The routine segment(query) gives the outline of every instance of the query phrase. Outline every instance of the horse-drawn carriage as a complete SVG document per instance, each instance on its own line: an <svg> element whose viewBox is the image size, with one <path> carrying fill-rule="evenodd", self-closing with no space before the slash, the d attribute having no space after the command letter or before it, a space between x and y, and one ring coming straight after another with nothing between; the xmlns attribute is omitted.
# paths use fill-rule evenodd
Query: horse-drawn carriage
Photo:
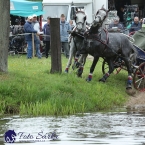
<svg viewBox="0 0 145 145"><path fill-rule="evenodd" d="M86 62L80 62L78 66L78 59L81 53L82 55L80 56L88 56L85 54L89 54L93 56L94 58L92 65L90 69L90 72L88 76L87 81L91 81L93 72L97 63L99 59L99 57L103 57L104 61L102 65L102 70L104 75L99 81L105 82L112 72L116 69L118 71L115 73L119 73L122 68L126 69L128 72L128 76L126 89L128 90L132 89L132 84L133 82L135 88L141 91L145 91L145 51L143 50L138 46L130 42L130 37L123 34L116 33L112 34L107 32L103 29L102 28L103 23L107 17L108 11L102 7L96 14L95 20L93 21L89 30L86 34L86 31L82 36L81 32L84 32L85 28L85 17L86 19L85 13L81 11L76 13L76 29L71 33L74 38L72 39L71 44L71 51L70 56L65 72L68 72L68 70L71 64L71 60L73 56L73 54L77 54L76 55L73 67L75 64L78 68L77 75L80 76L83 72L83 66Z"/></svg>

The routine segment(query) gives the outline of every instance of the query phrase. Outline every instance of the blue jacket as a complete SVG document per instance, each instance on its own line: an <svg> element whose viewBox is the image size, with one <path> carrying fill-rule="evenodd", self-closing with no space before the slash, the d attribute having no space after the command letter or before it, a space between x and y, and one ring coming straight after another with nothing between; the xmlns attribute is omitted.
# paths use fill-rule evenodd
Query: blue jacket
<svg viewBox="0 0 145 145"><path fill-rule="evenodd" d="M50 29L50 25L47 23L46 23L43 28L44 29L42 29L45 35L49 35L49 36L44 36L44 41L50 41Z"/></svg>
<svg viewBox="0 0 145 145"><path fill-rule="evenodd" d="M137 23L132 22L134 23L132 24L130 29L129 32L132 32L137 31L141 29L141 23L135 24Z"/></svg>
<svg viewBox="0 0 145 145"><path fill-rule="evenodd" d="M35 31L32 25L32 23L27 21L24 26L24 29L25 33L37 33L36 29ZM29 34L25 35L26 42L27 41L32 41L32 34ZM35 38L35 37L34 36L34 38Z"/></svg>
<svg viewBox="0 0 145 145"><path fill-rule="evenodd" d="M69 23L65 21L63 24L60 20L60 30L61 42L68 42L69 33L66 31L71 31L71 27Z"/></svg>

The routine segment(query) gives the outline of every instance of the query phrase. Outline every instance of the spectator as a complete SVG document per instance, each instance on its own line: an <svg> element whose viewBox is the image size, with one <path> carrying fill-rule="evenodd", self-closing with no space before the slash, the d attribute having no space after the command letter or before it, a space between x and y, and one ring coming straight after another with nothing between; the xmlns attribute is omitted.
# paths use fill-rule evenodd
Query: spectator
<svg viewBox="0 0 145 145"><path fill-rule="evenodd" d="M109 25L108 31L111 32L122 32L123 28L123 25L119 23L119 17L115 17L114 20L114 22ZM117 27L115 28L112 27Z"/></svg>
<svg viewBox="0 0 145 145"><path fill-rule="evenodd" d="M47 22L44 26L43 29L44 35L48 35L49 36L44 36L44 42L46 43L45 50L45 55L47 59L48 57L48 53L50 49L50 18L52 17L47 17Z"/></svg>
<svg viewBox="0 0 145 145"><path fill-rule="evenodd" d="M138 17L134 17L134 22L133 22L129 31L130 33L136 31L140 30L141 28L141 23L139 22L139 18Z"/></svg>
<svg viewBox="0 0 145 145"><path fill-rule="evenodd" d="M72 19L71 21L70 19L69 23L71 27L72 31L74 27Z"/></svg>
<svg viewBox="0 0 145 145"><path fill-rule="evenodd" d="M69 35L68 31L71 31L71 27L69 23L67 21L66 23L65 16L64 14L61 14L60 21L60 29L61 43L62 49L63 49L67 59L68 57L69 59L69 46L68 39Z"/></svg>
<svg viewBox="0 0 145 145"><path fill-rule="evenodd" d="M37 34L35 41L36 57L37 56L39 58L43 57L42 56L40 52L40 39L38 35ZM32 24L33 28L34 26L34 30L36 30L38 32L40 32L40 26L38 21L37 20L37 15L33 15Z"/></svg>
<svg viewBox="0 0 145 145"><path fill-rule="evenodd" d="M120 23L124 23L124 16L123 18L124 12L124 8L122 7L121 6L118 12L118 15L120 19Z"/></svg>
<svg viewBox="0 0 145 145"><path fill-rule="evenodd" d="M25 22L24 29L25 33L37 33L38 36L39 34L39 32L35 30L34 29L32 25L32 22L33 16L29 16L26 23ZM25 38L28 45L27 52L27 58L30 59L32 58L32 35L31 34L27 34L26 36L25 34ZM34 37L35 42L36 41L36 37Z"/></svg>

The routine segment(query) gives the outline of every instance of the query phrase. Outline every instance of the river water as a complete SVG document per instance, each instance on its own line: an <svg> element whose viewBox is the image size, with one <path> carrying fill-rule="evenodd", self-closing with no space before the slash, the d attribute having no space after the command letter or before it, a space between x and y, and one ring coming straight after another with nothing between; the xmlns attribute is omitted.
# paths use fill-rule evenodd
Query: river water
<svg viewBox="0 0 145 145"><path fill-rule="evenodd" d="M121 112L112 112L108 113L88 113L83 115L79 114L71 116L59 117L28 117L30 118L17 116L0 117L0 145L7 145L10 143L5 143L3 135L6 131L10 130L14 130L17 135L15 143L12 145L27 145L31 144L42 145L54 144L65 145L89 145L93 144L110 145L145 145L145 114ZM48 133L55 131L59 138L55 141L52 141L45 138L45 134ZM34 139L39 139L32 143L29 138L30 136ZM19 143L23 141L23 143Z"/></svg>

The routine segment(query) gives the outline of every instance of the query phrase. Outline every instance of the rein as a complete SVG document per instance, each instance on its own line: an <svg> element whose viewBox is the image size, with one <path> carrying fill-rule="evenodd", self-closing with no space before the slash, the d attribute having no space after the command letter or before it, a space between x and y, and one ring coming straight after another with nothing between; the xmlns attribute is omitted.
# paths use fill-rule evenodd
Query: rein
<svg viewBox="0 0 145 145"><path fill-rule="evenodd" d="M121 58L125 59L124 58L126 57L121 56L117 53L110 47L108 45L109 42L108 31L107 32L104 28L103 30L105 31L106 35L106 42L105 42L100 39L88 36L90 37L87 37L93 40L95 40L103 44L104 46L105 44L105 48L103 52L102 51L102 55L104 52L107 48L107 47L112 50L113 54L114 53ZM97 36L98 36L98 35L97 34Z"/></svg>
<svg viewBox="0 0 145 145"><path fill-rule="evenodd" d="M101 27L103 23L106 18L107 18L108 14L109 11L107 11L104 9L99 9L105 11L106 13L106 15L102 21L103 22L98 23L100 24ZM100 20L101 18L101 16L99 14L97 17L99 17ZM99 12L99 11L95 14L97 15ZM95 17L96 18L96 15Z"/></svg>
<svg viewBox="0 0 145 145"><path fill-rule="evenodd" d="M103 52L107 49L107 47L112 50L112 52L121 58L126 58L122 56L121 56L117 53L110 47L108 45L109 42L108 31L107 32L104 28L103 30L105 31L106 35L106 42L102 41L102 40L95 37L94 39L94 37L90 37L90 35L87 37L88 38L93 39L91 40L95 40L103 44L104 46L105 44L105 48ZM81 37L85 39L86 39L86 38L83 34L78 34L80 33L75 32L76 35ZM93 36L94 36L94 35L93 34ZM96 36L96 35L95 34L95 36ZM97 34L97 36L98 36L98 35ZM76 46L76 48L77 48L77 47Z"/></svg>
<svg viewBox="0 0 145 145"><path fill-rule="evenodd" d="M95 37L90 37L90 34L88 38L95 40L101 43L107 47L109 46L107 45L109 41L108 32L108 30L107 32L104 28L103 30L105 31L106 35L106 41L105 42L100 39L99 39ZM96 35L94 36L99 36L97 35Z"/></svg>

